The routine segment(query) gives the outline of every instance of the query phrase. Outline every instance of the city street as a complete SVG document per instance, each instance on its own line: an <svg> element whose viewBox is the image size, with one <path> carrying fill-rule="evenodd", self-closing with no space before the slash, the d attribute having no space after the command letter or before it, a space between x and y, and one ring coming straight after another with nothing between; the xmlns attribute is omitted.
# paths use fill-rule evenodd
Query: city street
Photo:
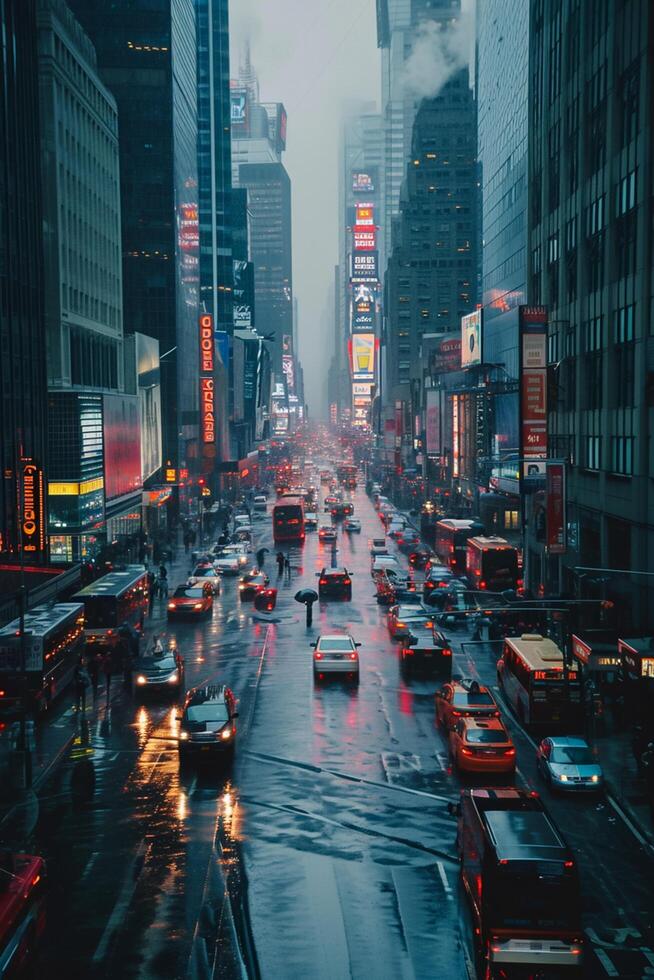
<svg viewBox="0 0 654 980"><path fill-rule="evenodd" d="M300 585L315 587L317 571L331 560L331 549L309 531L304 549L291 549L292 582L280 585L280 597L270 623L237 597L237 579L225 578L210 624L167 626L164 601L157 601L151 628L175 639L187 663L186 687L205 681L228 683L240 701L237 757L232 771L178 771L174 707L157 703L137 705L121 689L90 729L90 756L80 743L42 789L33 842L49 863L48 928L41 955L43 968L68 977L235 977L243 974L282 977L471 977L472 972L467 909L459 894L454 822L446 807L459 793L444 741L434 724L434 681L401 681L396 648L387 635L384 609L374 602L367 543L378 531L379 521L368 498L359 490L353 497L363 532L349 536L339 531L337 559L353 573L353 602L328 601L315 607L313 629L305 628L304 608L292 599ZM547 800L581 863L587 935L595 951L588 961L587 976L645 977L653 965L654 901L643 862L652 860L610 804L589 799ZM319 631L348 628L362 645L360 687L331 682L314 688L310 642ZM494 657L487 645L470 643L467 631L454 630L455 670L495 685ZM520 782L549 796L535 773L533 745L514 723ZM256 545L272 547L269 515L255 517ZM276 568L272 549L266 564L275 585ZM185 562L182 552L175 566L181 578ZM71 712L58 724L76 724Z"/></svg>

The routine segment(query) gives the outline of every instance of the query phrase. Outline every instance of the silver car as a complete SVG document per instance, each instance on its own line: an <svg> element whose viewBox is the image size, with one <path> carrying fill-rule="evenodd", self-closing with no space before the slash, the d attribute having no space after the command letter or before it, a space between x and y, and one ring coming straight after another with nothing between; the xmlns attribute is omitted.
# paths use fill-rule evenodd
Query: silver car
<svg viewBox="0 0 654 980"><path fill-rule="evenodd" d="M552 789L568 792L598 792L603 789L604 778L602 770L586 741L577 737L547 737L541 741L537 749L537 768Z"/></svg>
<svg viewBox="0 0 654 980"><path fill-rule="evenodd" d="M314 679L319 680L330 674L345 675L358 683L359 679L359 661L358 648L361 644L354 641L350 634L334 634L321 636L316 642L310 645L314 648L313 663Z"/></svg>

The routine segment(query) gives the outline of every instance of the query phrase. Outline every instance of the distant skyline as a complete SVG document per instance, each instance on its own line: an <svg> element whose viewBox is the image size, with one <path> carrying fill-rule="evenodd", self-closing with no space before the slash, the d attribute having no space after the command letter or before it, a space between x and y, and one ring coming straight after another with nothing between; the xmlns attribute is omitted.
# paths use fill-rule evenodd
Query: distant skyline
<svg viewBox="0 0 654 980"><path fill-rule="evenodd" d="M376 40L375 0L230 0L231 77L237 77L245 40L250 40L252 63L259 77L261 101L283 101L288 114L288 147L283 159L292 181L294 294L299 306L299 352L305 374L305 392L312 416L326 413L326 383L331 337L324 337L324 312L338 254L338 174L340 127L346 103L356 100L372 101L379 109L380 61Z"/></svg>

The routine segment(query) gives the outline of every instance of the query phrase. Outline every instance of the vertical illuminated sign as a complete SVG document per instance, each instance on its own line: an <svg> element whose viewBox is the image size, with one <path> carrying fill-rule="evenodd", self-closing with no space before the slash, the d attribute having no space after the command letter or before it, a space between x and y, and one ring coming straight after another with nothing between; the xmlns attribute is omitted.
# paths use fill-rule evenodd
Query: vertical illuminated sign
<svg viewBox="0 0 654 980"><path fill-rule="evenodd" d="M214 362L214 342L213 319L212 314L202 314L199 319L200 343L200 398L201 440L203 444L215 444L216 436Z"/></svg>
<svg viewBox="0 0 654 980"><path fill-rule="evenodd" d="M453 477L459 477L460 473L460 445L459 422L459 395L454 395L452 401L452 444L453 448L452 459L452 473Z"/></svg>
<svg viewBox="0 0 654 980"><path fill-rule="evenodd" d="M546 354L548 323L547 308L540 306L519 306L519 313L521 397L520 454L522 461L521 473L523 478L541 473L545 466L538 461L544 461L547 455L547 383Z"/></svg>
<svg viewBox="0 0 654 980"><path fill-rule="evenodd" d="M45 497L43 471L32 459L25 459L22 463L22 501L21 526L22 548L25 553L36 554L43 554L45 550L45 512L44 501Z"/></svg>

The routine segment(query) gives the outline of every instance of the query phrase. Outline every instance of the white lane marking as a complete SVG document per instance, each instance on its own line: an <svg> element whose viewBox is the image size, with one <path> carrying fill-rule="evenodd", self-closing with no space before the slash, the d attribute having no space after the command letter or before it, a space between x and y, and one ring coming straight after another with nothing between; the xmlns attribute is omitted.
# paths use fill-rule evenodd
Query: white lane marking
<svg viewBox="0 0 654 980"><path fill-rule="evenodd" d="M654 966L654 954L651 949L645 947L641 947L640 951L643 955L648 961L651 966Z"/></svg>
<svg viewBox="0 0 654 980"><path fill-rule="evenodd" d="M594 948L594 952L598 960L599 960L608 976L615 977L619 976L619 972L616 968L611 960L602 948Z"/></svg>
<svg viewBox="0 0 654 980"><path fill-rule="evenodd" d="M607 794L607 799L609 803L641 845L647 851L650 856L654 855L654 847L643 836L613 796Z"/></svg>
<svg viewBox="0 0 654 980"><path fill-rule="evenodd" d="M444 890L446 893L448 901L453 901L452 889L447 878L446 872L443 864L441 861L437 861L436 863Z"/></svg>
<svg viewBox="0 0 654 980"><path fill-rule="evenodd" d="M99 943L93 956L92 962L99 965L105 958L114 935L122 925L126 915L137 885L144 862L140 859L145 857L146 843L144 839L139 845L127 870L122 887Z"/></svg>
<svg viewBox="0 0 654 980"><path fill-rule="evenodd" d="M441 751L437 751L433 754L440 767L443 772L447 772L448 766L446 753Z"/></svg>
<svg viewBox="0 0 654 980"><path fill-rule="evenodd" d="M99 852L92 852L87 863L84 871L80 879L81 882L85 881L88 877L91 872L96 861L99 855Z"/></svg>

